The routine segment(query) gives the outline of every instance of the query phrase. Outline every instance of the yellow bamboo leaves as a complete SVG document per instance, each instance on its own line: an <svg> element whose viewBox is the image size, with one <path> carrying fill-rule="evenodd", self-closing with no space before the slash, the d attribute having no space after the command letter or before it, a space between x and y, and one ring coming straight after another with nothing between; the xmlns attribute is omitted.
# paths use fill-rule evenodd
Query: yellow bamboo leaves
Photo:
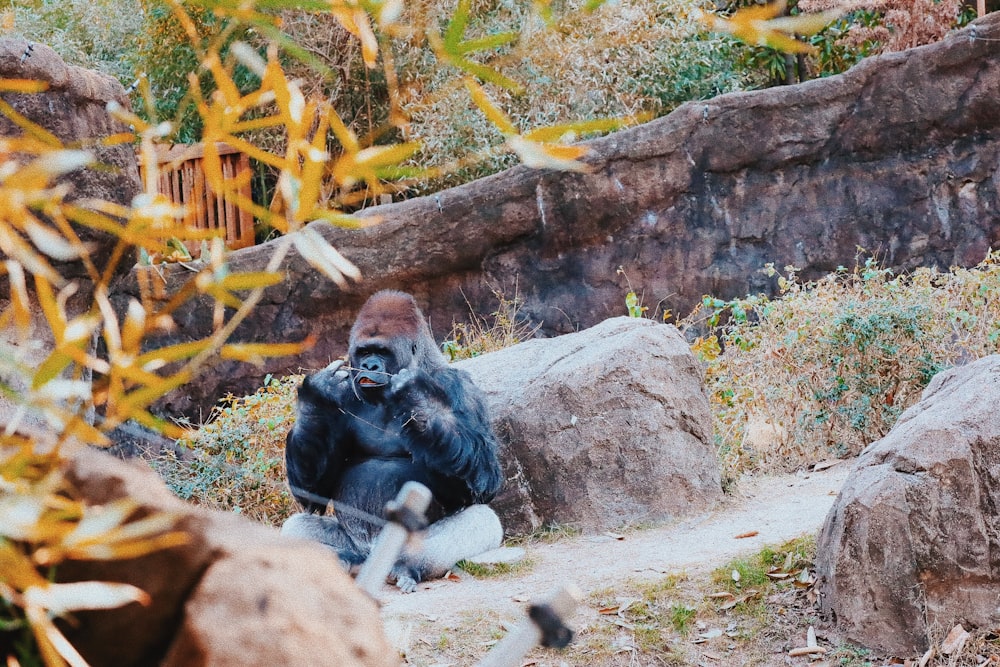
<svg viewBox="0 0 1000 667"><path fill-rule="evenodd" d="M510 118L490 100L485 91L479 84L470 78L465 78L465 84L474 103L500 132L506 137L506 145L517 154L521 161L529 167L581 172L590 171L590 166L579 160L590 151L586 146L556 143L568 137L576 137L579 133L609 131L623 126L627 121L620 119L604 119L544 127L522 134L518 130Z"/></svg>
<svg viewBox="0 0 1000 667"><path fill-rule="evenodd" d="M794 35L811 35L819 32L842 14L841 10L832 10L809 14L800 14L793 16L782 16L786 9L787 4L785 0L777 0L768 4L751 6L740 9L730 17L726 18L713 13L698 12L697 18L712 31L725 32L749 44L760 46L766 46L788 53L810 53L814 50L812 46L795 38Z"/></svg>
<svg viewBox="0 0 1000 667"><path fill-rule="evenodd" d="M183 545L188 541L184 533L171 530L178 517L165 513L153 514L130 521L140 508L135 501L123 499L100 506L88 505L72 497L58 468L58 458L33 452L30 444L5 438L0 444L0 595L8 604L4 620L22 621L15 614L20 614L30 627L43 664L83 666L87 664L54 624L55 618L80 610L116 608L132 602L149 604L149 595L128 584L95 581L56 583L40 574L40 568L50 568L68 560L112 560L138 557L157 550Z"/></svg>

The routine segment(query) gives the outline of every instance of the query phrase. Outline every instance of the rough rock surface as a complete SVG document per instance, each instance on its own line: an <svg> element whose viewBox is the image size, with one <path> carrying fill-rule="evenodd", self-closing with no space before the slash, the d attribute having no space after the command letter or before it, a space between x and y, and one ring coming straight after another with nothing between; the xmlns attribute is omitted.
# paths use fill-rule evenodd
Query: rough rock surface
<svg viewBox="0 0 1000 667"><path fill-rule="evenodd" d="M929 638L940 640L954 624L993 628L1000 624L1000 413L1000 354L936 375L919 402L906 411L886 437L872 444L860 456L826 521L819 539L817 563L822 606L851 639L871 648L902 657L921 655L928 647Z"/></svg>
<svg viewBox="0 0 1000 667"><path fill-rule="evenodd" d="M343 352L352 318L368 295L384 287L401 288L414 293L440 339L471 310L480 315L496 310L492 287L523 298L522 315L541 326L542 335L572 332L625 312L626 278L615 272L621 266L648 306L662 305L683 316L708 292L726 299L774 287L758 270L767 262L798 265L807 279L853 262L859 245L896 267L974 265L1000 241L1000 118L995 105L1000 84L1000 51L991 40L1000 39L1000 12L975 22L976 41L963 29L937 44L869 59L843 75L758 92L734 94L682 106L667 117L590 142L592 173L580 174L518 168L436 195L368 209L363 215L380 216L382 224L360 231L326 228L322 232L363 271L365 281L344 291L316 274L295 253L285 262L286 281L269 289L258 310L236 334L247 341L301 340L311 332L320 336L314 349L298 357L267 361L263 368L227 362L162 405L164 411L196 416L229 391L241 396L256 388L265 374L320 367ZM212 328L212 309L205 303L178 312L178 334L162 344L206 335ZM236 252L233 268L259 271L273 254L273 243ZM171 290L191 275L185 268L171 266L166 274ZM135 286L125 285L119 303Z"/></svg>
<svg viewBox="0 0 1000 667"><path fill-rule="evenodd" d="M339 665L363 667L398 665L398 656L385 641L375 603L355 586L332 553L317 545L281 538L278 532L232 514L191 507L173 497L152 470L119 461L102 452L85 451L68 464L68 477L91 504L102 504L126 495L140 502L144 512L165 511L181 515L178 527L190 534L189 544L127 561L71 563L59 568L60 580L120 581L135 584L151 595L153 603L147 608L133 604L121 609L77 614L79 622L66 632L92 666L165 665L265 666L282 665Z"/></svg>
<svg viewBox="0 0 1000 667"><path fill-rule="evenodd" d="M25 79L45 82L48 86L47 90L37 93L4 93L3 98L17 113L50 132L66 145L89 144L129 129L110 116L106 110L108 102L115 101L126 109L131 106L123 87L116 79L105 74L66 64L54 50L44 44L32 43L29 57L23 57L29 43L22 38L0 38L0 78ZM94 198L128 206L140 189L138 165L134 148L129 142L111 146L88 146L102 168L76 170L59 181L71 185L67 200ZM93 244L93 258L97 266L103 267L114 242L112 237L95 233L88 228L76 227L82 239ZM0 114L0 137L20 136L25 132L4 115ZM81 264L69 264L62 269L64 277L84 275Z"/></svg>
<svg viewBox="0 0 1000 667"><path fill-rule="evenodd" d="M509 534L527 532L549 523L570 524L591 532L703 511L721 498L720 472L711 436L711 418L699 366L675 326L620 316L578 333L550 339L534 340L455 364L469 373L486 394L493 421L504 448L501 456L506 478L505 489L493 504Z"/></svg>
<svg viewBox="0 0 1000 667"><path fill-rule="evenodd" d="M1 98L19 114L50 132L66 145L82 144L128 130L106 113L107 102L115 101L128 109L129 102L120 83L107 75L66 64L50 47L34 43L28 57L23 57L29 43L19 38L0 38L0 78L35 80L48 83L48 90L34 94L4 93ZM70 187L66 199L70 201L91 198L128 205L139 191L140 185L136 155L130 143L90 148L103 168L76 170L59 180ZM29 346L19 350L25 367L35 367L48 356L54 344L48 324L39 310L33 313ZM92 258L97 266L104 267L115 238L75 225L79 237L92 246ZM76 294L66 302L66 313L72 318L90 307L93 290L88 280L80 280ZM78 278L86 274L80 262L54 263L65 278ZM24 131L4 115L0 113L0 137L22 136ZM9 287L5 272L0 277L0 311L9 305ZM0 399L0 420L5 422L12 409L6 399ZM17 379L6 378L17 387L23 386ZM33 281L28 279L29 289L33 291ZM17 349L19 341L8 341Z"/></svg>

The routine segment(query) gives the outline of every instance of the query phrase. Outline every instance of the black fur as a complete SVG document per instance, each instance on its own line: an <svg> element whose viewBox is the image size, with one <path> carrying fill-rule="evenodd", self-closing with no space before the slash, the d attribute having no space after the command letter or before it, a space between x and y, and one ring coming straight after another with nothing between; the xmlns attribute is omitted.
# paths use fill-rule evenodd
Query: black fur
<svg viewBox="0 0 1000 667"><path fill-rule="evenodd" d="M415 480L427 486L435 497L427 518L431 523L473 505L489 503L501 487L502 475L497 456L497 445L480 392L467 374L446 365L413 298L405 293L384 291L373 296L363 308L351 332L347 368L336 363L304 380L298 392L298 418L286 441L286 463L291 492L308 513L323 514L328 498L381 517L386 502L393 499L406 481ZM365 559L379 527L343 512L336 518L334 534L322 540L336 549L346 563L355 564Z"/></svg>

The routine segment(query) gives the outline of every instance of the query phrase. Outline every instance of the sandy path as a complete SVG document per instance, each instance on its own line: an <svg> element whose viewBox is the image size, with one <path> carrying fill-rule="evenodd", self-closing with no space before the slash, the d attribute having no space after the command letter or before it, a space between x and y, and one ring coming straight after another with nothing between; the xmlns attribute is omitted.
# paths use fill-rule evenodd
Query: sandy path
<svg viewBox="0 0 1000 667"><path fill-rule="evenodd" d="M543 597L567 581L576 585L585 595L620 581L659 577L669 572L706 572L735 557L757 551L765 545L778 543L819 530L849 470L849 464L841 463L823 472L762 477L744 482L739 493L707 514L658 528L633 531L620 540L605 535L565 538L550 544L528 545L528 556L534 563L528 571L509 577L479 580L467 577L460 582L439 581L422 584L419 591L407 596L387 587L383 596L383 614L387 635L398 646L411 622L432 620L446 625L472 614L493 612L512 621L523 617L526 601ZM738 535L758 531L754 537L735 539Z"/></svg>

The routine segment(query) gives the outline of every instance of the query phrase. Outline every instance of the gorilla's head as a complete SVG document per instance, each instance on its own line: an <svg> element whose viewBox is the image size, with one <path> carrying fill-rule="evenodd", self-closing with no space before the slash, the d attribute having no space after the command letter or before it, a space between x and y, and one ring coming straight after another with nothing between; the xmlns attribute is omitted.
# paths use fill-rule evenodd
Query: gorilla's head
<svg viewBox="0 0 1000 667"><path fill-rule="evenodd" d="M366 392L378 392L388 384L392 376L405 368L412 370L420 368L427 370L445 365L444 357L437 348L426 322L413 297L403 292L385 290L374 294L363 306L352 328L349 343L349 363L352 368L353 380L357 388Z"/></svg>

